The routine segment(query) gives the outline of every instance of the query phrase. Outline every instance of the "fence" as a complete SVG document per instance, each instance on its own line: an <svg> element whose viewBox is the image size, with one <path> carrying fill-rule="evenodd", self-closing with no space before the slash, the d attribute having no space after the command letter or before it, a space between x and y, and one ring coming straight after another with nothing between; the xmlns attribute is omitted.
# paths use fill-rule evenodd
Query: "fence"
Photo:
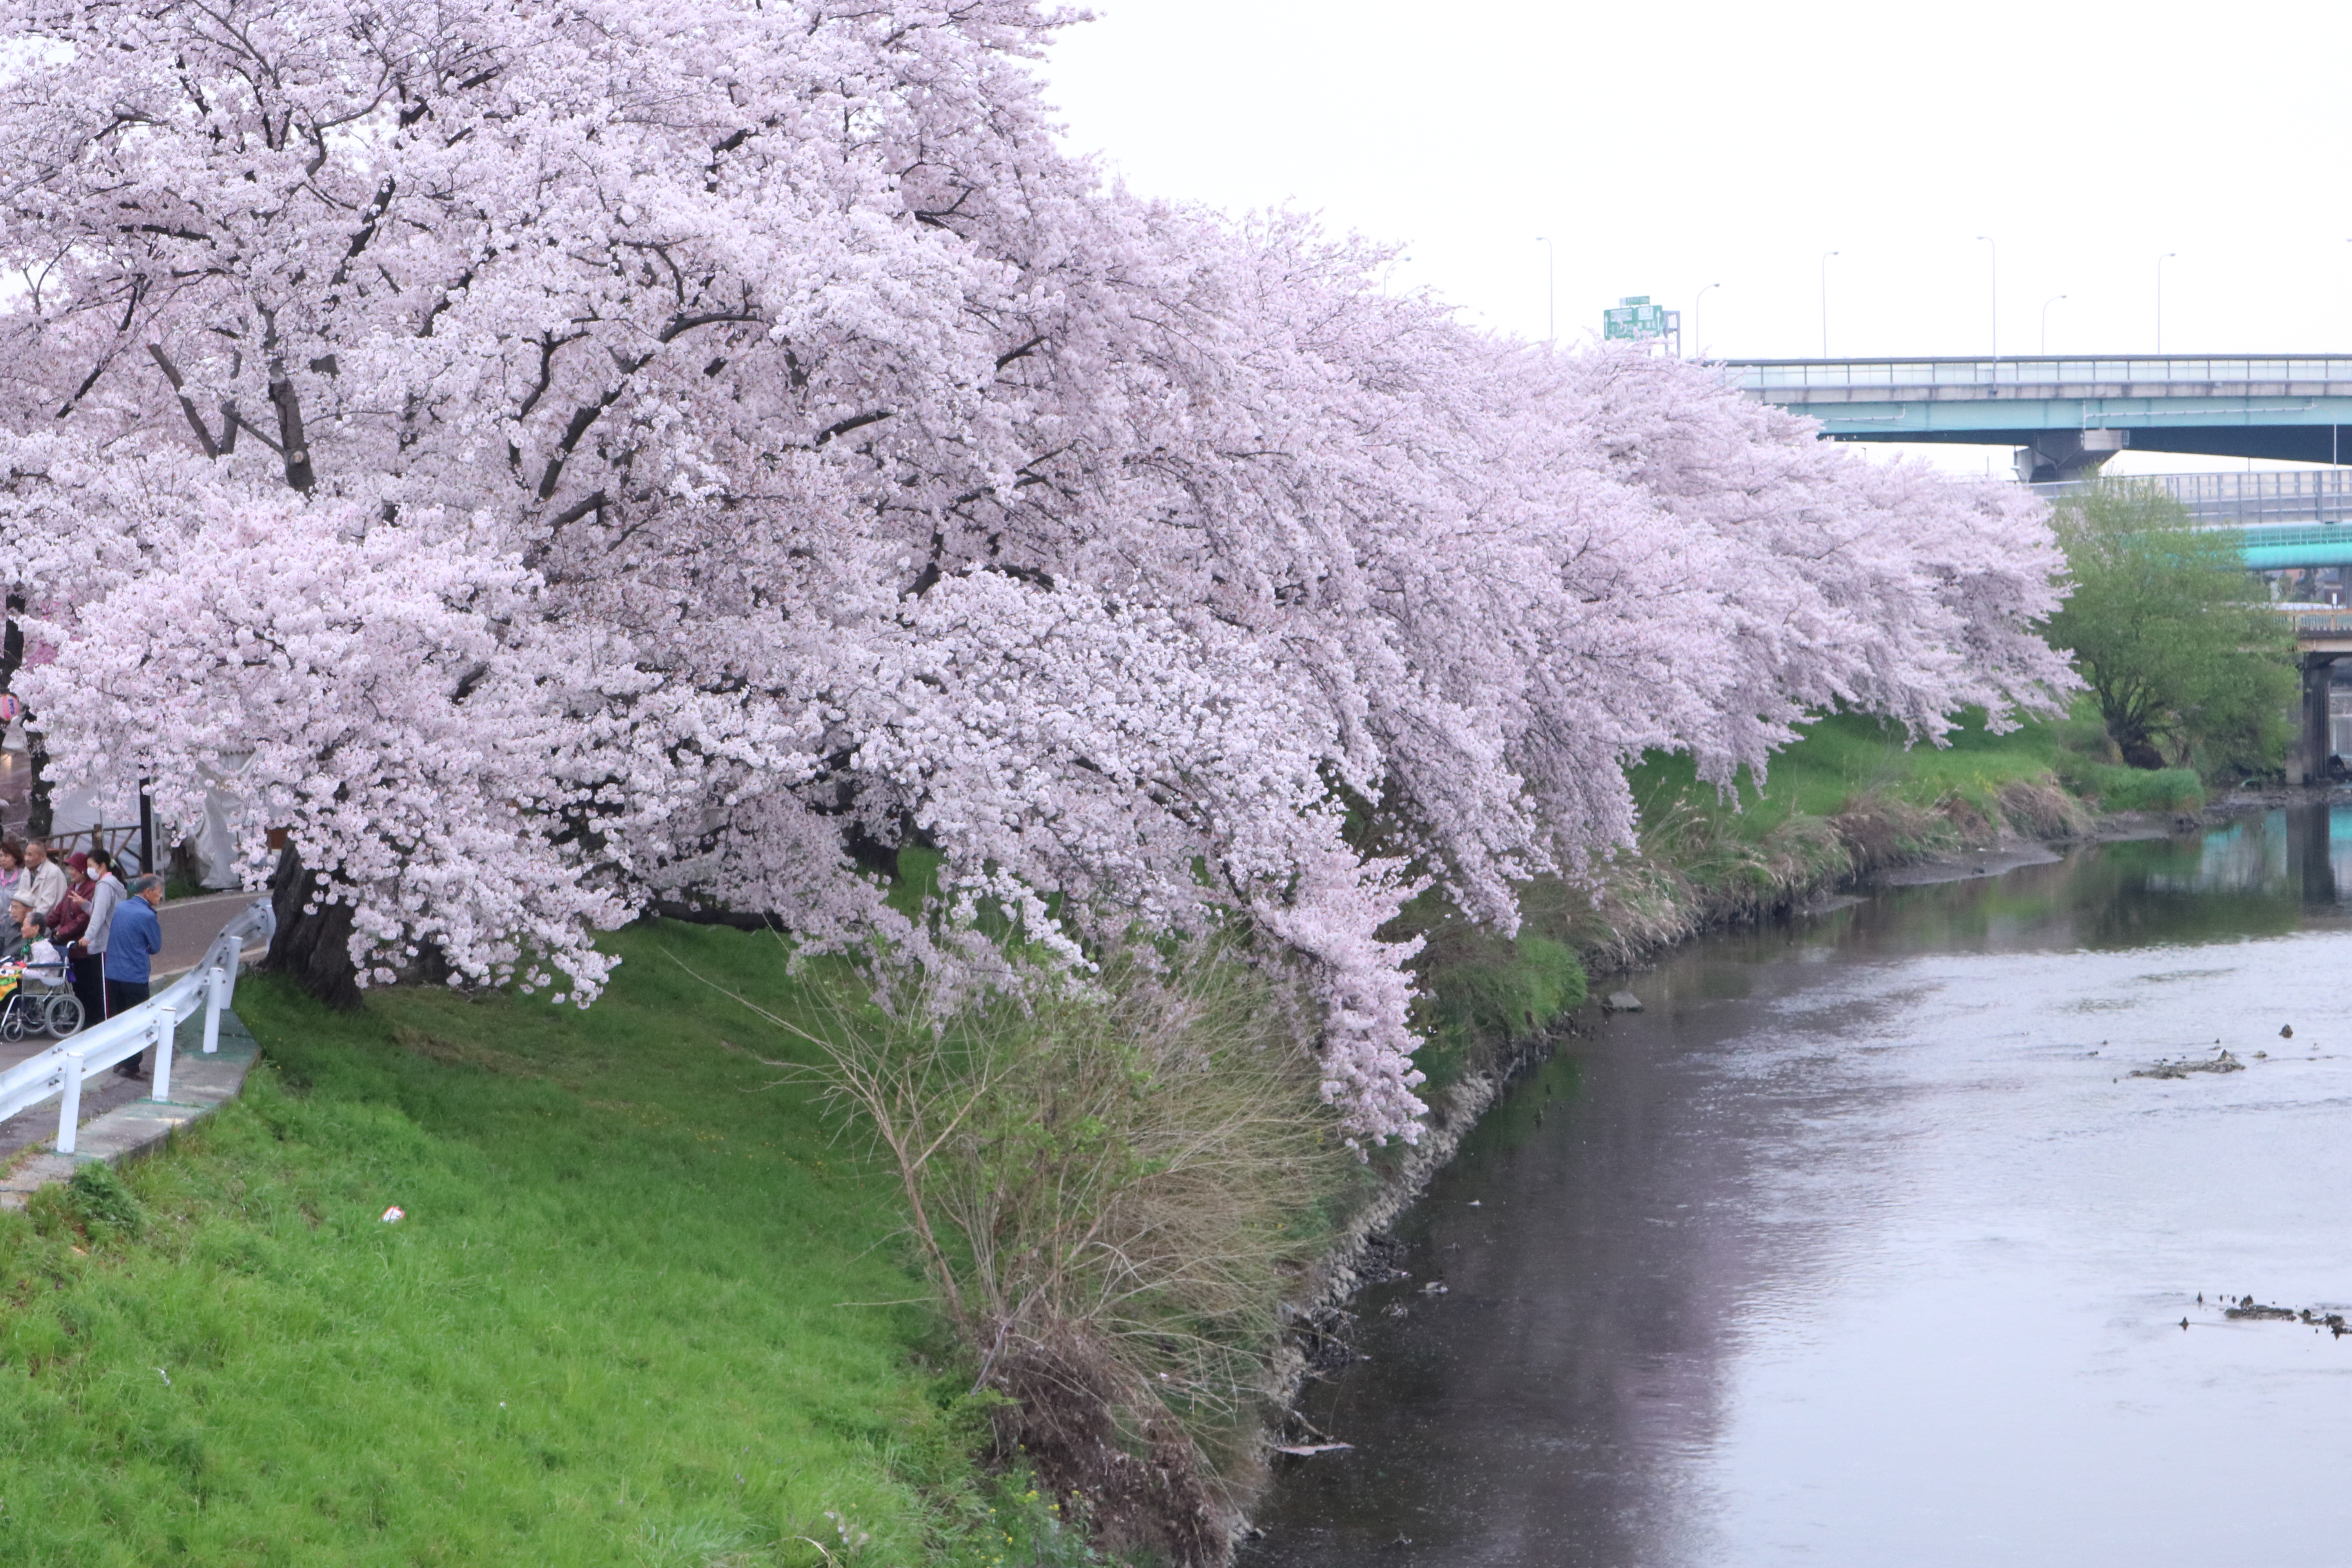
<svg viewBox="0 0 2352 1568"><path fill-rule="evenodd" d="M2330 526L2352 517L2352 473L2338 468L2234 473L2136 475L2119 480L2099 479L2050 482L2030 486L2035 494L2051 500L2090 491L2104 484L2122 483L2156 489L2181 503L2199 522L2210 525L2254 526L2299 523ZM2278 542L2310 542L2309 539L2282 539Z"/></svg>
<svg viewBox="0 0 2352 1568"><path fill-rule="evenodd" d="M273 935L275 924L270 900L264 897L244 910L223 929L196 966L136 1007L84 1028L0 1075L0 1123L55 1096L61 1096L57 1152L69 1154L75 1151L83 1083L89 1077L155 1048L151 1098L158 1102L169 1100L173 1055L179 1024L201 1006L205 1016L202 1050L208 1055L217 1050L220 1014L231 1005L244 946L248 940Z"/></svg>

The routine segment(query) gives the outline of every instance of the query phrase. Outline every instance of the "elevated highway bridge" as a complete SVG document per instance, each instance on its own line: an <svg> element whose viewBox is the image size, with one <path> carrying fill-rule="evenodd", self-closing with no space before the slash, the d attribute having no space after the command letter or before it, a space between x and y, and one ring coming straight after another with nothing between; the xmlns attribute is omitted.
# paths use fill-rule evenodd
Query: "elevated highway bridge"
<svg viewBox="0 0 2352 1568"><path fill-rule="evenodd" d="M1726 362L1749 395L1817 417L1832 439L2000 445L2019 449L2021 479L2047 482L2085 478L2122 449L2333 463L2352 455L2342 436L2352 424L2352 355L2161 356L1772 360Z"/></svg>

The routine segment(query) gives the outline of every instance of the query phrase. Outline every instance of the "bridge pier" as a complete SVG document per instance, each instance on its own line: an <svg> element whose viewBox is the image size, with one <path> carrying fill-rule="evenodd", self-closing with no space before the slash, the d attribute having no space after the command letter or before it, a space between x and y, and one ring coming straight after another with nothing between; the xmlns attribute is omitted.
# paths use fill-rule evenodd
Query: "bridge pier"
<svg viewBox="0 0 2352 1568"><path fill-rule="evenodd" d="M2327 763L2333 750L2329 700L2335 662L2341 655L2331 652L2303 654L2300 660L2303 681L2301 720L2297 742L2289 758L2287 771L2290 780L2305 784L2325 784L2327 781Z"/></svg>
<svg viewBox="0 0 2352 1568"><path fill-rule="evenodd" d="M2035 433L2030 445L2016 448L2014 460L2020 481L2035 484L2074 482L2096 479L2101 466L2129 444L2130 431L2120 429L2057 429Z"/></svg>

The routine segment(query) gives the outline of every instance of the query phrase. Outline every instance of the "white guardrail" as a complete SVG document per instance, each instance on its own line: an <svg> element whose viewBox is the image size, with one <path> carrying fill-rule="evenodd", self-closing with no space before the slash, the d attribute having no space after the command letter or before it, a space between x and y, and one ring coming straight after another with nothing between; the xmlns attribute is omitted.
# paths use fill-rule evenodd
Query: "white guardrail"
<svg viewBox="0 0 2352 1568"><path fill-rule="evenodd" d="M181 1022L200 1007L204 1010L203 1052L216 1053L220 1014L231 1005L244 946L248 940L272 936L275 925L271 903L265 896L248 907L224 927L198 964L139 1005L72 1034L43 1052L0 1073L0 1122L56 1096L62 1096L56 1151L68 1155L75 1151L83 1082L89 1077L154 1047L151 1100L168 1100L174 1039Z"/></svg>

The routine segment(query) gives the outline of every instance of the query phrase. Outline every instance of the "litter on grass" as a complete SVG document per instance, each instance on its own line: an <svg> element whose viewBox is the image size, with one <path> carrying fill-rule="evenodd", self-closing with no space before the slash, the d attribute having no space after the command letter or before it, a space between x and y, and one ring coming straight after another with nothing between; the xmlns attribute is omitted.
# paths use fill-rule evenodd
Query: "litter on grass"
<svg viewBox="0 0 2352 1568"><path fill-rule="evenodd" d="M404 1218L404 1210L395 1205L387 1207L381 1217L381 1223L387 1224L396 1223Z"/></svg>

